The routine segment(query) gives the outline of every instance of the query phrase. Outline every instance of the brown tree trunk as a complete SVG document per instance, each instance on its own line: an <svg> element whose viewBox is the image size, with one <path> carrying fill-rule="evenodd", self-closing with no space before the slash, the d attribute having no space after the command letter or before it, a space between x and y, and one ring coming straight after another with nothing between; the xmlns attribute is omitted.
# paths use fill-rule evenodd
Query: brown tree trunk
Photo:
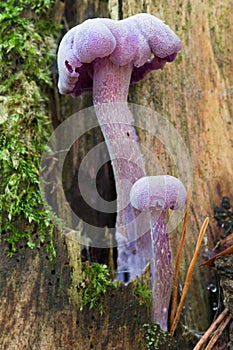
<svg viewBox="0 0 233 350"><path fill-rule="evenodd" d="M232 156L233 108L233 72L232 68L233 46L233 27L232 0L224 0L220 2L193 0L180 1L176 0L97 1L65 0L64 23L68 29L88 18L97 17L108 17L119 19L141 12L147 12L155 15L164 20L179 36L183 44L183 49L173 64L166 64L164 70L150 73L143 82L133 85L130 89L130 102L151 108L166 119L177 131L184 143L191 160L193 180L193 192L188 231L180 276L181 287L194 250L196 239L205 216L210 216L210 224L203 245L202 253L213 249L221 234L213 217L213 206L220 203L223 196L228 196L233 200L232 178L233 174ZM66 238L61 233L57 233L57 260L51 265L45 247L32 251L22 245L20 252L14 258L6 258L4 243L0 247L0 348L4 350L23 349L43 350L102 349L147 349L143 337L143 324L150 321L146 307L141 307L133 292L133 286L122 287L118 290L109 290L104 300L105 313L101 318L96 310L87 310L79 311L79 296L76 286L82 281L80 245ZM214 293L207 287L212 284L217 286L215 273L210 267L200 268L197 264L182 316L178 338L180 349L191 349L197 340L196 334L205 330L211 322L218 302L218 293ZM164 173L177 175L177 169L165 143L143 131L138 130L140 139L155 156L156 162L147 159L148 174L152 175L158 173L158 163ZM65 181L67 194L73 203L76 196L74 176L82 157L91 145L100 140L102 136L94 133L88 146L84 140L74 146L66 163L67 168ZM58 125L63 118L91 105L92 94L88 93L73 101L70 97L59 98L59 104L53 112L53 125ZM93 221L103 226L110 226L114 224L114 216L105 215L99 219L96 213L92 213ZM93 260L108 263L108 252L98 249L91 252ZM110 167L105 166L100 187L113 180ZM173 250L175 255L180 227L171 234ZM114 184L110 184L106 191L110 199L114 198ZM150 120L144 124L147 131L153 129L153 121ZM62 109L62 116L57 112ZM199 262L204 258L201 254Z"/></svg>

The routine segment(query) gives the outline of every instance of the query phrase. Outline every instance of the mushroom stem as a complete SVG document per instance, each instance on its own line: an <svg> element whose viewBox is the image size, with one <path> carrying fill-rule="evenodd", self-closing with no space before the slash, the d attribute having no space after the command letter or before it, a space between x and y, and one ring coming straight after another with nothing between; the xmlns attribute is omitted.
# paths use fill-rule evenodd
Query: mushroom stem
<svg viewBox="0 0 233 350"><path fill-rule="evenodd" d="M135 218L138 211L132 207L130 200L130 190L133 184L140 178L145 175L145 168L143 156L140 149L136 132L134 126L134 119L132 114L127 105L127 98L129 85L132 72L132 65L119 66L114 64L106 57L101 59L96 59L94 63L93 80L93 99L97 117L99 123L107 145L111 160L115 179L117 198L117 212L116 227L117 229L116 238L118 242L118 267L119 279L125 282L124 277L126 274L131 279L141 274L146 264L146 260L137 251L137 229L135 226ZM134 257L134 266L128 267L130 256L133 251ZM120 274L121 269L129 269L128 273Z"/></svg>
<svg viewBox="0 0 233 350"><path fill-rule="evenodd" d="M93 101L94 105L106 103L117 102L127 102L128 91L132 73L133 65L129 64L121 66L120 65L116 65L109 60L109 58L97 58L93 64L94 68L93 77Z"/></svg>
<svg viewBox="0 0 233 350"><path fill-rule="evenodd" d="M168 324L168 313L171 293L172 287L173 275L171 250L170 246L166 220L166 211L161 211L155 209L151 211L151 235L152 245L154 248L152 255L153 256L151 265L152 281L152 297L153 301L152 310L152 317L153 321L160 324L161 329L167 331Z"/></svg>

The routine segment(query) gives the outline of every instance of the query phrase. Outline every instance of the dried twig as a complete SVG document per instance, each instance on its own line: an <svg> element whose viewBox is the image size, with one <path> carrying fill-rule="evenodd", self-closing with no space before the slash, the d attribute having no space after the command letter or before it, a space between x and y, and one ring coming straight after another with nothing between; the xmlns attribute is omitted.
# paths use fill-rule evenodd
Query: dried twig
<svg viewBox="0 0 233 350"><path fill-rule="evenodd" d="M200 265L200 266L204 266L212 264L217 257L223 256L228 254L233 253L233 245L232 245L221 252L216 254L211 258L209 259L205 262L201 264Z"/></svg>
<svg viewBox="0 0 233 350"><path fill-rule="evenodd" d="M174 275L173 289L172 294L171 308L170 321L170 325L172 325L174 320L176 310L178 293L178 279L180 266L181 258L182 253L186 236L187 230L188 217L189 213L191 198L191 193L192 195L191 189L191 185L189 185L187 193L187 200L186 209L183 222L183 225L181 237L178 248L175 262Z"/></svg>
<svg viewBox="0 0 233 350"><path fill-rule="evenodd" d="M222 312L210 326L205 333L201 338L196 345L193 350L200 350L204 344L208 341L208 339L213 333L216 329L222 322L229 313L229 311L226 307Z"/></svg>
<svg viewBox="0 0 233 350"><path fill-rule="evenodd" d="M176 329L179 320L183 305L190 283L194 269L198 256L204 236L207 227L209 222L209 218L207 217L204 222L201 228L197 242L194 254L189 266L181 297L176 313L170 332L173 336Z"/></svg>
<svg viewBox="0 0 233 350"><path fill-rule="evenodd" d="M209 343L207 345L205 349L206 350L211 350L221 334L231 319L232 317L230 313L229 315L224 318L215 332Z"/></svg>

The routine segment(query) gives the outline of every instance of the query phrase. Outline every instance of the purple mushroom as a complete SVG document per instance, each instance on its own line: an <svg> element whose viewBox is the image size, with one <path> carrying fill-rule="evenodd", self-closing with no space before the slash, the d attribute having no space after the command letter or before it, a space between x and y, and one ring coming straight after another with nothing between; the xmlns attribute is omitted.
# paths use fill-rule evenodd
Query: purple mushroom
<svg viewBox="0 0 233 350"><path fill-rule="evenodd" d="M152 300L152 317L153 321L158 323L163 330L167 330L168 314L173 278L172 259L168 233L166 216L168 208L175 210L185 207L187 193L184 186L180 180L172 176L166 175L161 175L159 176L153 176L143 177L134 183L131 189L130 195L130 199L132 206L142 212L150 212L151 216L150 227L151 225L151 237L153 249L152 251L151 266Z"/></svg>
<svg viewBox="0 0 233 350"><path fill-rule="evenodd" d="M58 87L61 94L69 94L75 97L79 95L84 91L93 90L93 96L94 104L114 102L123 102L127 101L128 90L130 82L136 82L142 79L149 71L163 68L166 62L172 62L181 48L181 42L174 32L161 20L154 16L149 14L142 13L119 21L102 18L89 19L68 31L61 41L58 52L58 62L59 78Z"/></svg>
<svg viewBox="0 0 233 350"><path fill-rule="evenodd" d="M126 254L119 251L119 266L127 267L127 256L136 251L134 243L129 243L137 240L134 224L135 212L129 201L129 194L132 184L141 177L145 175L144 159L141 153L133 123L134 119L127 105L128 90L130 83L140 81L149 71L163 68L166 62L172 62L181 48L181 42L174 32L161 20L149 14L138 14L129 18L118 21L102 18L89 19L68 31L61 41L58 52L58 64L59 78L58 87L61 94L69 94L74 97L79 96L83 91L93 90L93 100L98 120L104 136L112 162L117 192L117 238ZM129 279L141 273L140 263L138 263L139 268L130 273Z"/></svg>

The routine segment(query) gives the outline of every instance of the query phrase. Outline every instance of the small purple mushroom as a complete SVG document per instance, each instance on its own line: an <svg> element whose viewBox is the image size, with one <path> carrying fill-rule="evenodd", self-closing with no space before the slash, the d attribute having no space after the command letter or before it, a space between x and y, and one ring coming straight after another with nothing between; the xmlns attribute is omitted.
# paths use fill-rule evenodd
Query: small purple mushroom
<svg viewBox="0 0 233 350"><path fill-rule="evenodd" d="M135 211L132 207L129 200L129 193L132 185L136 180L145 175L145 168L143 156L141 153L133 123L134 119L127 105L128 88L131 82L136 82L144 78L146 74L152 70L163 68L166 62L172 62L181 48L181 42L174 32L161 20L152 15L143 13L118 21L102 18L89 19L68 31L61 41L58 52L58 64L59 78L58 87L61 94L69 94L74 97L79 96L83 91L93 90L93 100L98 120L104 136L112 162L116 186L118 211L117 220L117 236L121 242L132 242L137 240L133 224L135 216ZM127 266L127 261L120 261L118 265ZM143 270L139 268L141 272L135 271L131 276L140 274ZM127 260L128 254L118 254ZM134 253L138 250L131 246ZM131 221L133 225L128 225Z"/></svg>
<svg viewBox="0 0 233 350"><path fill-rule="evenodd" d="M146 211L151 213L151 220L150 224L151 228L152 251L151 268L152 294L152 317L153 321L158 323L163 330L167 330L168 314L173 278L172 259L167 226L166 213L169 208L175 210L185 207L187 193L184 186L180 180L172 176L166 175L161 175L159 176L155 176L143 177L134 183L131 189L130 195L130 199L132 206L142 212Z"/></svg>

